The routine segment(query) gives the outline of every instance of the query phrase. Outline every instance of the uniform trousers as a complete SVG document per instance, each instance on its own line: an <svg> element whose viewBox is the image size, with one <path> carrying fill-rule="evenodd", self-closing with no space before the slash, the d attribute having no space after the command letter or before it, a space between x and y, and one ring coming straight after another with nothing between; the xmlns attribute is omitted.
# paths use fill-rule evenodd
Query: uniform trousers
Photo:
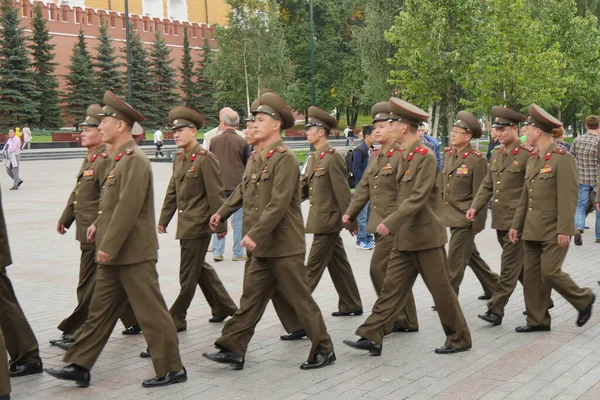
<svg viewBox="0 0 600 400"><path fill-rule="evenodd" d="M5 396L10 394L11 390L10 379L6 347L3 335L2 329L0 327L0 396Z"/></svg>
<svg viewBox="0 0 600 400"><path fill-rule="evenodd" d="M513 244L508 238L508 231L502 230L497 230L497 238L499 243L502 248L501 261L501 270L497 284L497 288L493 293L492 298L488 303L488 310L497 315L503 317L505 307L509 300L517 284L517 281L522 280L524 256L523 243L522 239Z"/></svg>
<svg viewBox="0 0 600 400"><path fill-rule="evenodd" d="M87 319L96 281L97 264L95 260L95 244L91 243L80 243L81 253L79 280L77 288L77 293L78 305L69 317L65 318L58 326L58 329L65 333L73 335L78 331ZM120 318L126 328L136 325L137 321L130 304L128 302Z"/></svg>
<svg viewBox="0 0 600 400"><path fill-rule="evenodd" d="M560 247L556 241L534 241L524 240L524 295L527 314L527 325L547 327L551 326L551 318L547 308L552 288L561 295L574 307L579 311L585 309L592 300L593 296L592 290L588 288L581 288L570 278L569 274L562 271L562 265L567 254L568 247Z"/></svg>
<svg viewBox="0 0 600 400"><path fill-rule="evenodd" d="M482 285L485 294L491 295L496 289L499 276L493 272L481 257L477 250L474 242L475 236L475 230L470 227L465 228L461 228L452 227L448 254L448 261L451 283L456 293L458 294L460 285L463 281L466 266L469 265Z"/></svg>
<svg viewBox="0 0 600 400"><path fill-rule="evenodd" d="M37 340L16 297L14 290L5 268L0 268L0 329L2 330L6 348L10 357L11 366L33 363L40 363L39 349Z"/></svg>
<svg viewBox="0 0 600 400"><path fill-rule="evenodd" d="M229 295L218 276L213 267L205 262L205 258L211 237L207 236L202 238L194 239L184 239L180 240L180 293L170 309L170 313L177 329L185 329L187 325L186 317L188 309L193 299L196 292L196 287L199 286L211 308L212 315L216 317L220 317L232 315L237 309L237 307Z"/></svg>
<svg viewBox="0 0 600 400"><path fill-rule="evenodd" d="M83 326L81 336L71 345L63 360L91 370L110 336L127 300L129 300L137 317L150 351L152 361L157 377L162 377L168 373L181 370L182 366L179 350L179 344L175 326L166 306L164 299L160 290L155 259L131 265L98 265L96 285L90 308L89 317Z"/></svg>
<svg viewBox="0 0 600 400"><path fill-rule="evenodd" d="M450 348L466 348L471 347L471 336L455 292L452 287L449 280L445 249L441 247L417 251L400 251L394 248L391 252L388 268L381 293L372 309L372 313L363 324L357 329L356 334L378 344L382 344L384 335L390 331L394 325L396 312L400 304L406 301L412 287L418 275L420 274L432 296L444 331L447 337L444 345Z"/></svg>
<svg viewBox="0 0 600 400"><path fill-rule="evenodd" d="M226 324L221 335L214 344L219 348L226 349L238 355L245 355L249 343L269 301L277 288L289 298L294 300L292 304L294 311L312 343L309 355L308 361L312 361L316 352L333 352L333 345L325 325L320 309L312 297L304 263L304 254L300 254L282 257L260 257L252 256L244 282L243 293L240 302L240 308Z"/></svg>
<svg viewBox="0 0 600 400"><path fill-rule="evenodd" d="M382 289L388 267L391 251L393 247L394 235L384 235L375 234L376 245L372 255L370 267L370 274L374 288L378 296L381 294ZM408 292L407 300L405 304L400 304L395 319L397 327L414 330L419 328L418 319L414 297L411 288Z"/></svg>

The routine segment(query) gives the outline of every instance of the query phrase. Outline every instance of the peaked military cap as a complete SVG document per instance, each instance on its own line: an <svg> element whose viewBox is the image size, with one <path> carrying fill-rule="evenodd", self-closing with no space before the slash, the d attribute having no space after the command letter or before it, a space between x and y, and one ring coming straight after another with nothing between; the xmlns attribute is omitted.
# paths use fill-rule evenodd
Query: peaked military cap
<svg viewBox="0 0 600 400"><path fill-rule="evenodd" d="M528 118L524 125L532 125L540 129L545 132L549 133L555 128L561 127L563 124L557 119L550 114L539 106L535 104L531 104L528 109Z"/></svg>
<svg viewBox="0 0 600 400"><path fill-rule="evenodd" d="M472 114L466 111L460 111L457 115L457 121L452 125L466 130L470 134L471 134L473 138L480 138L482 134L482 129L480 124L475 115Z"/></svg>
<svg viewBox="0 0 600 400"><path fill-rule="evenodd" d="M259 99L259 105L256 111L252 111L253 115L260 113L266 114L277 120L282 122L282 129L288 129L294 126L295 121L291 110L282 98L274 93L270 92L262 95Z"/></svg>
<svg viewBox="0 0 600 400"><path fill-rule="evenodd" d="M142 115L130 105L122 100L110 91L106 91L103 98L104 106L101 113L97 115L104 117L113 117L117 119L125 121L129 126L133 126L135 122L140 123L146 119Z"/></svg>
<svg viewBox="0 0 600 400"><path fill-rule="evenodd" d="M304 125L307 128L318 126L322 127L328 131L332 129L337 127L338 123L336 119L332 117L329 113L315 106L311 106L308 110L308 117L309 115L308 124Z"/></svg>
<svg viewBox="0 0 600 400"><path fill-rule="evenodd" d="M429 117L427 113L421 109L405 101L398 98L393 97L389 99L390 111L390 119L396 121L406 123L417 127L422 122L426 121Z"/></svg>
<svg viewBox="0 0 600 400"><path fill-rule="evenodd" d="M202 115L195 111L189 108L182 106L178 106L170 110L168 117L170 122L172 126L171 129L173 130L184 127L188 127L196 129L201 129L204 125L205 120Z"/></svg>
<svg viewBox="0 0 600 400"><path fill-rule="evenodd" d="M390 104L388 100L384 102L379 102L374 105L371 109L371 113L373 118L373 123L381 121L388 121L390 118Z"/></svg>
<svg viewBox="0 0 600 400"><path fill-rule="evenodd" d="M526 117L523 115L511 109L505 107L499 106L494 106L492 109L492 113L494 117L492 127L497 128L508 126L518 126L518 124L526 121Z"/></svg>
<svg viewBox="0 0 600 400"><path fill-rule="evenodd" d="M82 126L98 127L101 121L99 116L102 112L102 107L97 104L91 104L87 109L86 113L86 117L84 121L79 124Z"/></svg>
<svg viewBox="0 0 600 400"><path fill-rule="evenodd" d="M250 115L247 117L246 117L245 121L255 121L255 118L254 113L258 108L260 106L260 102L259 99L255 99L251 104L250 109Z"/></svg>

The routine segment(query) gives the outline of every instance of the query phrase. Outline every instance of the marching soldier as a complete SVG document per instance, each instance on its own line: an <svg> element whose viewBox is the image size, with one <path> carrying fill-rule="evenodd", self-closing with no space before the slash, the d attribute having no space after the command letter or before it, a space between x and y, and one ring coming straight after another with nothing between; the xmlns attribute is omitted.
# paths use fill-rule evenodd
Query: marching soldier
<svg viewBox="0 0 600 400"><path fill-rule="evenodd" d="M509 239L514 243L518 242L520 233L524 242L524 294L527 316L527 325L517 327L516 332L551 331L551 319L548 308L551 289L555 290L578 310L577 326L584 326L591 316L595 296L590 288L581 288L575 284L568 274L562 271L562 265L566 256L571 237L575 232L574 219L578 196L578 184L576 164L573 156L564 149L556 146L551 135L551 130L562 126L561 122L537 105L532 103L528 110L529 115L523 129L530 143L538 150L538 154L529 160L526 168L524 188L509 231Z"/></svg>
<svg viewBox="0 0 600 400"><path fill-rule="evenodd" d="M80 125L82 129L81 138L83 147L88 148L88 153L84 159L77 177L77 183L71 194L57 225L57 232L63 236L73 223L76 222L76 238L80 243L81 254L79 280L77 291L78 304L72 314L61 322L58 327L63 333L60 339L51 340L50 343L66 350L74 340L81 332L75 335L76 331L80 328L88 317L89 307L94 289L97 266L95 258L95 244L87 240L87 229L97 217L101 186L101 182L106 176L108 172L109 157L101 138L99 130L101 106L94 104L88 107L85 120ZM128 302L121 317L127 333L139 328L131 307Z"/></svg>
<svg viewBox="0 0 600 400"><path fill-rule="evenodd" d="M380 223L397 209L397 183L395 178L400 167L400 163L403 157L403 151L392 132L390 120L390 102L381 102L374 105L371 111L373 118L374 130L373 135L381 147L370 159L362 179L358 184L351 202L343 217L343 222L346 224L358 216L363 207L370 201L370 216L367 227L367 231L375 233L376 245L371 259L370 274L373 285L378 296L381 294L385 277L394 240L394 231L387 235L377 234L377 228ZM406 305L400 305L392 332L418 332L418 319L412 290L409 290Z"/></svg>
<svg viewBox="0 0 600 400"><path fill-rule="evenodd" d="M253 158L254 169L250 177L245 177L239 187L243 199L251 199L253 207L244 203L244 230L248 229L241 243L253 254L244 279L244 287L239 309L224 327L222 335L214 344L221 352L202 354L207 358L216 362L230 364L236 369L243 369L247 346L253 335L255 327L261 318L266 306L277 288L289 299L294 299L292 305L300 323L313 343L307 361L301 365L302 369L321 368L336 361L331 340L327 332L320 310L311 295L304 263L305 246L304 229L300 206L299 173L296 157L282 144L281 130L290 128L295 124L292 112L283 100L274 93L266 93L260 97L260 105L254 113L256 117L255 126L256 137L262 148L259 155ZM211 219L211 227L215 229L224 217L216 213ZM246 221L258 221L248 227Z"/></svg>
<svg viewBox="0 0 600 400"><path fill-rule="evenodd" d="M221 182L219 164L215 156L201 146L196 139L196 133L204 124L204 118L193 110L179 106L170 111L169 115L176 144L181 149L177 152L173 165L173 173L165 196L157 230L162 234L167 232L167 226L177 210L178 220L176 239L180 239L181 253L180 280L181 288L180 293L170 310L178 332L187 330L186 315L198 284L211 308L213 317L208 322L221 322L236 311L237 307L229 295L215 271L205 260L212 233L208 224L211 216L219 209L225 199L225 193ZM224 237L227 232L226 224L221 224L217 231L219 237Z"/></svg>
<svg viewBox="0 0 600 400"><path fill-rule="evenodd" d="M442 182L443 214L446 226L450 228L451 234L448 253L448 259L449 273L452 285L457 294L467 265L471 267L483 286L484 294L480 299L486 299L497 287L498 275L492 272L489 267L479 256L474 241L475 235L485 228L487 209L482 210L477 216L475 222L468 221L465 216L482 181L487 173L487 160L479 151L471 147L470 142L472 138L479 138L482 132L481 127L475 116L465 111L460 111L451 131L451 145L445 149L441 174Z"/></svg>
<svg viewBox="0 0 600 400"><path fill-rule="evenodd" d="M381 294L372 309L372 313L355 333L361 338L357 341L344 340L345 344L357 349L369 351L372 355L381 356L383 336L394 326L399 305L406 301L417 277L420 273L432 295L439 313L439 317L447 337L445 344L434 351L439 354L450 354L471 349L471 337L458 302L457 296L449 281L446 257L444 246L447 239L445 227L439 215L440 205L439 189L437 183L437 162L434 154L418 140L417 131L419 123L427 120L428 116L424 111L400 99L390 98L392 129L404 149L401 166L395 175L395 179L398 183L398 192L395 211L384 219L377 227L378 234L386 236L395 231L393 247Z"/></svg>
<svg viewBox="0 0 600 400"><path fill-rule="evenodd" d="M62 368L46 369L49 374L59 379L75 381L78 386L88 387L90 380L90 371L108 340L117 319L128 298L142 328L144 337L149 345L156 377L143 381L143 387L161 386L187 381L187 374L182 365L179 353L177 332L160 291L156 266L158 243L155 227L152 172L149 160L136 146L131 134L133 124L144 120L143 116L108 90L103 97L105 105L101 113L102 121L99 127L103 141L109 145L112 151L107 175L103 180L98 217L88 230L88 240L96 242L98 265L95 290L92 299L89 316L82 328L82 333L67 351L64 360L70 364Z"/></svg>

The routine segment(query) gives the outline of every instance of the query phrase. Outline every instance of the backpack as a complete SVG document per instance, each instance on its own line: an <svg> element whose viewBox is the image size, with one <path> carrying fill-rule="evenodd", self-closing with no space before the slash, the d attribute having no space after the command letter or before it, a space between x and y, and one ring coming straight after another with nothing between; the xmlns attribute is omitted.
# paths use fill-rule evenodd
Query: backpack
<svg viewBox="0 0 600 400"><path fill-rule="evenodd" d="M364 154L364 150L361 150L360 146L353 149L348 150L345 156L346 165L347 171L347 178L348 184L351 189L355 188L357 183L354 175L352 171L353 157L354 151L358 150L362 153L365 159L363 162L363 168L368 158L368 154Z"/></svg>

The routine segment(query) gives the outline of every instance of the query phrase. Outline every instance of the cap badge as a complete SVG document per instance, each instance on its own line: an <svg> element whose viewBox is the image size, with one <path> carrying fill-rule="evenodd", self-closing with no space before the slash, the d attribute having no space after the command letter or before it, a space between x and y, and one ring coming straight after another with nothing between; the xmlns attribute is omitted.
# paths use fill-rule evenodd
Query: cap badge
<svg viewBox="0 0 600 400"><path fill-rule="evenodd" d="M173 121L174 124L178 124L178 120L177 119Z"/></svg>
<svg viewBox="0 0 600 400"><path fill-rule="evenodd" d="M500 120L501 119L497 117L495 120L495 122L499 122Z"/></svg>

